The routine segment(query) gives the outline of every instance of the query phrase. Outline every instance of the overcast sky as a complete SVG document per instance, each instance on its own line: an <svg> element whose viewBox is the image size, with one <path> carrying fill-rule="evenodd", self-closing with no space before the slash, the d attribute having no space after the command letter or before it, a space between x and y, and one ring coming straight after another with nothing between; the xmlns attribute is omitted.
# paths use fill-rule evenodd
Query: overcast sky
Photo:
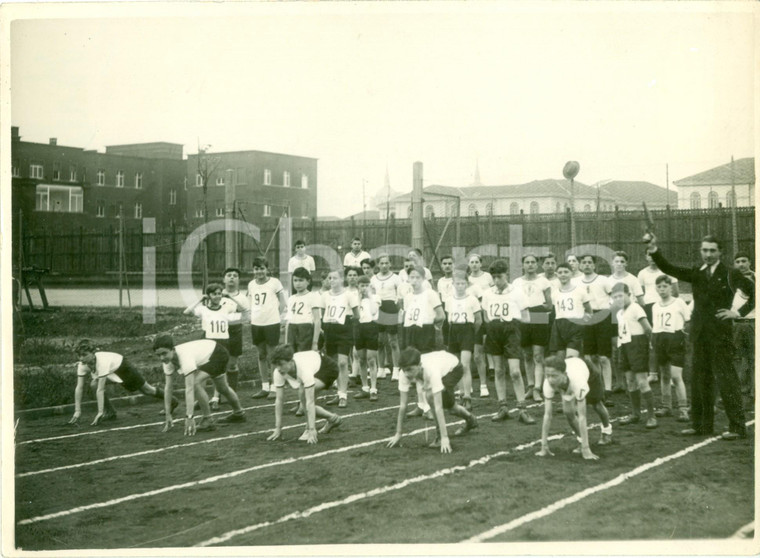
<svg viewBox="0 0 760 558"><path fill-rule="evenodd" d="M319 214L345 216L361 210L361 181L366 180L368 198L382 186L387 165L392 188L402 192L411 190L413 161L423 161L426 182L460 186L471 184L477 159L483 184L510 184L560 176L564 162L574 158L582 164L578 180L587 184L603 179L644 180L665 186L665 164L669 162L671 181L753 153L754 127L753 19L744 6L724 2L699 11L681 4L588 5L569 4L324 4L252 6L205 5L184 17L119 17L101 10L98 17L14 21L11 30L12 121L25 140L43 142L57 136L59 144L99 150L110 144L163 141L185 144L185 154L196 152L198 140L216 151L257 149L319 158ZM356 188L357 195L346 196L347 188Z"/></svg>

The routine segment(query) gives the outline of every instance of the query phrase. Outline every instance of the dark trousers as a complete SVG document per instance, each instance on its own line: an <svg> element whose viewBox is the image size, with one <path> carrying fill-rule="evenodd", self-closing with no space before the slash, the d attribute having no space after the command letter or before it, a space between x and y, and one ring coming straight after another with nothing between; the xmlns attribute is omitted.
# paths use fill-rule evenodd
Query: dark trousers
<svg viewBox="0 0 760 558"><path fill-rule="evenodd" d="M738 433L746 433L745 418L743 409L739 378L733 366L734 349L731 340L724 336L706 333L693 341L693 368L691 384L692 407L691 411L693 428L701 433L708 434L713 433L714 415L714 408L716 397L716 383L720 393L729 422L729 430Z"/></svg>

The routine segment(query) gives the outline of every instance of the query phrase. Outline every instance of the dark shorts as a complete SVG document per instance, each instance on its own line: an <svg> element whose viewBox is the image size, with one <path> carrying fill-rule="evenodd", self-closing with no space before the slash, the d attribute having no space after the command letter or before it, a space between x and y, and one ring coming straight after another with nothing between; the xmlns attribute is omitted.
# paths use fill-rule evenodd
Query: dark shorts
<svg viewBox="0 0 760 558"><path fill-rule="evenodd" d="M198 367L198 369L207 373L213 378L225 374L227 365L229 358L229 354L227 350L224 346L217 342L208 362Z"/></svg>
<svg viewBox="0 0 760 558"><path fill-rule="evenodd" d="M685 337L684 332L680 331L672 333L666 332L661 332L653 334L653 344L656 361L658 365L669 365L682 368L684 366L685 350Z"/></svg>
<svg viewBox="0 0 760 558"><path fill-rule="evenodd" d="M385 333L396 334L397 332L399 312L398 304L396 302L389 300L383 300L380 305L377 322L380 332Z"/></svg>
<svg viewBox="0 0 760 558"><path fill-rule="evenodd" d="M224 347L229 353L229 339L210 339L216 342L218 344ZM209 338L205 337L203 337L207 339Z"/></svg>
<svg viewBox="0 0 760 558"><path fill-rule="evenodd" d="M493 321L486 324L486 337L484 348L487 355L502 356L508 359L520 359L522 355L519 323L515 321L509 322Z"/></svg>
<svg viewBox="0 0 760 558"><path fill-rule="evenodd" d="M378 347L379 327L377 323L373 322L369 322L365 323L359 323L357 327L355 342L355 348L358 350L365 350L377 351Z"/></svg>
<svg viewBox="0 0 760 558"><path fill-rule="evenodd" d="M280 324L271 324L273 325L261 326L251 325L251 335L252 343L257 346L264 344L270 347L274 347L279 344L280 332Z"/></svg>
<svg viewBox="0 0 760 558"><path fill-rule="evenodd" d="M549 343L551 333L548 324L520 323L521 346L524 348L536 346L546 347Z"/></svg>
<svg viewBox="0 0 760 558"><path fill-rule="evenodd" d="M335 360L326 356L322 356L320 368L317 372L314 377L319 380L325 385L324 389L328 389L337 379L339 375L339 368Z"/></svg>
<svg viewBox="0 0 760 558"><path fill-rule="evenodd" d="M487 334L487 324L484 322L482 322L480 327L475 333L475 339L474 341L476 345L485 345L485 338Z"/></svg>
<svg viewBox="0 0 760 558"><path fill-rule="evenodd" d="M345 324L327 323L323 324L325 354L331 356L339 354L348 356L354 344L353 333L353 325L350 319Z"/></svg>
<svg viewBox="0 0 760 558"><path fill-rule="evenodd" d="M455 403L455 392L457 384L461 381L464 371L462 364L458 364L442 378L444 389L442 393L442 405L444 409L450 409Z"/></svg>
<svg viewBox="0 0 760 558"><path fill-rule="evenodd" d="M475 323L467 323L465 324L449 324L449 328L447 348L448 352L458 355L462 351L467 351L471 352L474 350L475 336Z"/></svg>
<svg viewBox="0 0 760 558"><path fill-rule="evenodd" d="M242 356L243 336L243 324L229 324L229 340L228 349L230 356L237 357Z"/></svg>
<svg viewBox="0 0 760 558"><path fill-rule="evenodd" d="M298 352L311 350L312 346L314 329L314 323L302 323L300 324L289 324L288 329L288 333L287 344L294 348L294 352Z"/></svg>
<svg viewBox="0 0 760 558"><path fill-rule="evenodd" d="M435 350L435 328L431 323L423 326L408 326L404 327L404 340L405 344L403 348L410 347L414 347L422 353L428 353Z"/></svg>
<svg viewBox="0 0 760 558"><path fill-rule="evenodd" d="M140 373L138 369L124 358L123 357L121 365L113 372L122 380L122 386L129 391L137 391L146 383L144 378Z"/></svg>
<svg viewBox="0 0 760 558"><path fill-rule="evenodd" d="M604 402L605 398L605 390L602 375L596 366L589 366L589 377L588 382L589 388L589 392L586 397L586 403L593 405L599 402Z"/></svg>
<svg viewBox="0 0 760 558"><path fill-rule="evenodd" d="M613 327L610 312L605 310L593 312L595 317L601 312L607 312L608 315L601 321L594 323L594 318L591 319L592 323L583 327L583 346L584 354L611 357L612 351L611 339L617 333Z"/></svg>
<svg viewBox="0 0 760 558"><path fill-rule="evenodd" d="M583 348L584 327L569 320L564 318L560 318L555 320L552 328L549 349L550 352L554 352L567 349L568 348L573 349L581 353Z"/></svg>
<svg viewBox="0 0 760 558"><path fill-rule="evenodd" d="M647 373L649 369L648 357L649 359L649 345L646 335L636 335L631 337L631 342L620 345L620 362L622 371L630 371L636 373Z"/></svg>

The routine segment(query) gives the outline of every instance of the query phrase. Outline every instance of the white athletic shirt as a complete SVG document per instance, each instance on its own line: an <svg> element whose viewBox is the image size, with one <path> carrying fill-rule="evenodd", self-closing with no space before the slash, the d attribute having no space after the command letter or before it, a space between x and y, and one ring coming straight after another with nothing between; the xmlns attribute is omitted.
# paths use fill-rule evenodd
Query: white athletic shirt
<svg viewBox="0 0 760 558"><path fill-rule="evenodd" d="M607 276L597 275L591 281L587 281L585 275L578 283L586 292L589 298L591 309L595 311L609 309L610 307L610 292L612 286Z"/></svg>
<svg viewBox="0 0 760 558"><path fill-rule="evenodd" d="M454 296L453 277L440 277L437 283L437 290L442 302L446 307L447 299Z"/></svg>
<svg viewBox="0 0 760 558"><path fill-rule="evenodd" d="M481 307L488 321L495 321L510 322L514 320L520 320L522 307L521 309L520 301L515 297L516 292L508 287L499 293L497 287L493 286L485 291L482 296L481 303Z"/></svg>
<svg viewBox="0 0 760 558"><path fill-rule="evenodd" d="M661 300L656 289L656 279L662 275L667 275L657 268L653 270L648 266L639 271L637 278L644 291L644 295L643 300L645 304L655 303ZM669 276L673 285L678 283L676 278Z"/></svg>
<svg viewBox="0 0 760 558"><path fill-rule="evenodd" d="M395 303L400 299L399 292L399 287L402 282L398 275L392 273L384 278L380 278L379 274L375 274L370 280L370 284L373 288L375 292L380 298L383 301L389 300Z"/></svg>
<svg viewBox="0 0 760 558"><path fill-rule="evenodd" d="M556 274L550 279L546 277L545 273L541 273L538 277L542 277L548 281L553 289L559 289L561 286L560 280Z"/></svg>
<svg viewBox="0 0 760 558"><path fill-rule="evenodd" d="M557 289L552 289L552 300L554 305L556 319L572 319L577 320L583 318L585 314L584 303L589 301L589 296L585 289L575 284L573 285L571 280L573 287L570 291L564 291Z"/></svg>
<svg viewBox="0 0 760 558"><path fill-rule="evenodd" d="M360 315L359 323L368 323L376 321L378 317L380 300L377 295L371 294L368 296L360 299L359 309Z"/></svg>
<svg viewBox="0 0 760 558"><path fill-rule="evenodd" d="M281 283L278 279L269 277L263 284L259 284L253 279L248 285L248 296L250 301L251 313L251 324L258 326L266 326L280 323L279 306L279 293L283 291L283 287Z"/></svg>
<svg viewBox="0 0 760 558"><path fill-rule="evenodd" d="M544 277L537 276L534 280L528 280L523 277L519 277L513 281L512 288L515 292L515 296L519 298L523 308L530 308L545 305L545 300L544 291L551 288L549 281Z"/></svg>
<svg viewBox="0 0 760 558"><path fill-rule="evenodd" d="M682 298L672 298L669 304L665 305L660 301L653 304L652 309L652 317L653 321L652 328L653 333L667 332L672 333L683 330L686 322L690 321L691 311Z"/></svg>
<svg viewBox="0 0 760 558"><path fill-rule="evenodd" d="M416 294L412 292L407 293L404 298L404 327L429 325L434 323L435 319L435 309L441 306L440 296L432 289L425 289L420 293Z"/></svg>
<svg viewBox="0 0 760 558"><path fill-rule="evenodd" d="M644 294L641 284L637 278L629 272L624 277L620 278L610 275L608 279L611 288L618 283L624 283L628 286L633 299Z"/></svg>
<svg viewBox="0 0 760 558"><path fill-rule="evenodd" d="M117 353L98 351L94 353L95 355L95 368L94 372L88 365L78 361L77 370L77 376L86 376L89 372L93 380L103 377L108 377L109 380L118 383L122 383L122 380L114 373L121 365L123 361L123 356Z"/></svg>
<svg viewBox="0 0 760 558"><path fill-rule="evenodd" d="M188 342L178 345L174 348L179 364L179 372L183 375L187 375L196 370L201 366L209 362L210 357L217 345L215 341L208 339L201 339ZM163 364L164 375L170 375L174 372L176 368L173 362Z"/></svg>
<svg viewBox="0 0 760 558"><path fill-rule="evenodd" d="M273 371L273 382L275 387L284 387L286 380L292 389L298 389L300 382L306 388L315 385L315 375L319 370L321 366L321 355L316 351L309 351L295 352L293 358L296 370L296 379L288 374L282 374L278 368Z"/></svg>
<svg viewBox="0 0 760 558"><path fill-rule="evenodd" d="M220 308L215 310L203 305L199 305L194 308L193 312L197 317L201 318L201 325L207 339L224 340L229 338L229 323L239 322L242 318L242 313L236 312L237 306L232 300L222 298Z"/></svg>
<svg viewBox="0 0 760 558"><path fill-rule="evenodd" d="M347 316L353 316L353 308L359 307L359 301L355 292L345 289L338 294L334 294L330 291L323 292L323 306L325 310L323 316L323 323L345 324Z"/></svg>
<svg viewBox="0 0 760 558"><path fill-rule="evenodd" d="M588 383L590 373L586 364L581 358L573 357L565 359L566 367L566 372L569 382L568 386L561 396L564 401L583 401L590 390ZM550 399L554 398L555 392L545 377L543 384L543 394L545 398Z"/></svg>
<svg viewBox="0 0 760 558"><path fill-rule="evenodd" d="M298 268L302 267L306 269L309 273L313 274L316 270L315 262L312 256L306 255L302 260L296 256L292 256L289 260L288 265L288 273L292 273Z"/></svg>
<svg viewBox="0 0 760 558"><path fill-rule="evenodd" d="M322 297L318 292L307 291L302 295L294 294L288 299L286 320L291 324L313 324L313 308L322 308L323 301Z"/></svg>
<svg viewBox="0 0 760 558"><path fill-rule="evenodd" d="M347 253L344 257L344 261L343 263L344 267L353 267L360 268L361 262L366 259L371 259L370 254L362 250L357 256L351 251Z"/></svg>
<svg viewBox="0 0 760 558"><path fill-rule="evenodd" d="M442 379L459 364L459 359L455 356L445 351L436 351L428 353L422 354L420 362L423 374L422 389L425 394L433 394L441 392L444 390ZM412 382L405 373L400 373L399 378L398 387L400 392L408 392Z"/></svg>
<svg viewBox="0 0 760 558"><path fill-rule="evenodd" d="M493 279L490 273L484 271L480 276L476 277L472 275L468 275L468 280L469 284L477 287L480 292L484 292L494 285Z"/></svg>
<svg viewBox="0 0 760 558"><path fill-rule="evenodd" d="M633 301L627 308L618 310L617 314L618 330L618 347L624 344L631 342L632 336L639 335L643 335L645 332L639 320L642 318L646 318L646 314L642 307Z"/></svg>
<svg viewBox="0 0 760 558"><path fill-rule="evenodd" d="M452 296L446 300L445 305L448 316L448 322L451 324L459 324L474 323L475 313L481 310L480 304L475 296L466 293L464 298L459 298Z"/></svg>

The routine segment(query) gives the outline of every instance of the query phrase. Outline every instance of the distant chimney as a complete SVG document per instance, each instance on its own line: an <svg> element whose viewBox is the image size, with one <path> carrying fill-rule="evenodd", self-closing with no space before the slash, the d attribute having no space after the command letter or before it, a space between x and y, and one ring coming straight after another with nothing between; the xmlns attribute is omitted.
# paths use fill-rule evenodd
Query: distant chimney
<svg viewBox="0 0 760 558"><path fill-rule="evenodd" d="M20 138L19 131L19 127L17 126L12 126L11 128L11 132L12 140L19 140Z"/></svg>
<svg viewBox="0 0 760 558"><path fill-rule="evenodd" d="M50 138L49 143L50 145L55 146L57 145L57 138Z"/></svg>

